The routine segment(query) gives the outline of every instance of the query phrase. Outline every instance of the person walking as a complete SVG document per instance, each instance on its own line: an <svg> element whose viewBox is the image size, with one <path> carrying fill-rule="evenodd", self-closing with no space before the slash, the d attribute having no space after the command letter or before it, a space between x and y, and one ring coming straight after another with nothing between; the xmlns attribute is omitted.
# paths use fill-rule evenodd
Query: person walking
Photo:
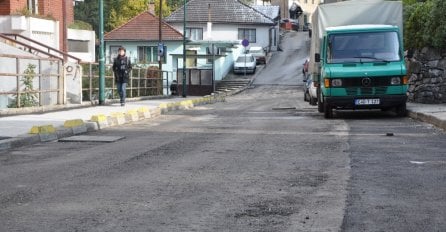
<svg viewBox="0 0 446 232"><path fill-rule="evenodd" d="M126 94L126 88L127 84L129 81L129 75L132 68L131 62L129 57L126 56L126 50L123 46L118 49L118 55L115 59L113 63L113 70L117 87L118 93L119 93L121 106L125 106Z"/></svg>

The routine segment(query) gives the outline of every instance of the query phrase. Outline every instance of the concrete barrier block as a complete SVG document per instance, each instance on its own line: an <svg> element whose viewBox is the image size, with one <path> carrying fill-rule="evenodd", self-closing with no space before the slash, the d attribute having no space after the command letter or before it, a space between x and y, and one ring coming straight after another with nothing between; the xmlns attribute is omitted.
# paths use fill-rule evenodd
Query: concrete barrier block
<svg viewBox="0 0 446 232"><path fill-rule="evenodd" d="M67 128L71 128L75 127L82 126L84 125L84 121L81 119L75 119L73 120L66 120L64 123L64 127Z"/></svg>
<svg viewBox="0 0 446 232"><path fill-rule="evenodd" d="M61 127L57 129L56 133L58 138L68 137L74 135L74 133L72 129L73 128L69 128Z"/></svg>
<svg viewBox="0 0 446 232"><path fill-rule="evenodd" d="M87 127L82 119L76 119L72 120L69 120L65 121L64 126L64 128L68 128L71 129L72 133L75 134L79 134L86 133L87 131Z"/></svg>
<svg viewBox="0 0 446 232"><path fill-rule="evenodd" d="M118 124L117 118L112 116L107 116L107 120L108 126L113 127L113 126L117 126Z"/></svg>
<svg viewBox="0 0 446 232"><path fill-rule="evenodd" d="M85 122L87 129L88 132L95 131L99 130L98 124L95 122Z"/></svg>
<svg viewBox="0 0 446 232"><path fill-rule="evenodd" d="M115 113L111 113L111 117L114 117L115 119L116 124L119 125L125 124L126 122L125 114L121 112L113 112Z"/></svg>
<svg viewBox="0 0 446 232"><path fill-rule="evenodd" d="M161 113L167 113L169 111L168 104L169 103L161 103L158 108L160 109Z"/></svg>
<svg viewBox="0 0 446 232"><path fill-rule="evenodd" d="M147 119L151 117L150 111L148 107L141 107L139 108L138 109L138 113L140 118L142 118Z"/></svg>
<svg viewBox="0 0 446 232"><path fill-rule="evenodd" d="M163 113L162 110L163 109L157 108L155 109L151 109L150 112L152 118L157 117L158 117Z"/></svg>
<svg viewBox="0 0 446 232"><path fill-rule="evenodd" d="M30 131L30 134L46 134L55 133L56 131L55 127L52 125L44 125L42 126L33 126Z"/></svg>
<svg viewBox="0 0 446 232"><path fill-rule="evenodd" d="M98 115L94 115L91 117L91 121L97 123L99 129L103 129L104 128L109 127L108 122L108 120L106 116L102 114Z"/></svg>
<svg viewBox="0 0 446 232"><path fill-rule="evenodd" d="M137 110L130 110L128 111L127 111L125 115L126 121L127 122L135 122L139 120L139 116Z"/></svg>

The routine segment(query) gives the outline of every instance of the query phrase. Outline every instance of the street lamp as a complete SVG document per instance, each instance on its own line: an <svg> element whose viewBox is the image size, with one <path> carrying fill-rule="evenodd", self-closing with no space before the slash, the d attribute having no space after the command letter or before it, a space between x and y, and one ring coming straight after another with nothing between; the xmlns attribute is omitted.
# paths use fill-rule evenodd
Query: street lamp
<svg viewBox="0 0 446 232"><path fill-rule="evenodd" d="M182 97L186 97L186 0L184 0L184 4L183 8L184 12L183 11L184 16L183 21L184 19L183 26L183 70L182 89Z"/></svg>
<svg viewBox="0 0 446 232"><path fill-rule="evenodd" d="M99 54L99 104L104 106L105 102L105 71L104 44L104 19L103 4L103 0L98 0L99 2L99 37L100 41Z"/></svg>

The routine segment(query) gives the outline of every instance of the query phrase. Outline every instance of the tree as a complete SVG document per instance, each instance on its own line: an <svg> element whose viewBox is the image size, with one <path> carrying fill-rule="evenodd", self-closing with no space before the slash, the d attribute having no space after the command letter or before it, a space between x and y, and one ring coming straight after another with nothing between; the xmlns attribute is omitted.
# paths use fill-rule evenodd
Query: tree
<svg viewBox="0 0 446 232"><path fill-rule="evenodd" d="M169 6L167 4L167 0L162 0L163 6L162 4L162 9L163 13L162 11L163 18L169 16L171 14L171 10ZM160 0L155 0L155 15L159 16L159 8Z"/></svg>
<svg viewBox="0 0 446 232"><path fill-rule="evenodd" d="M109 3L111 8L109 17L108 21L105 25L107 31L113 29L122 25L132 18L141 13L147 10L148 0L114 0Z"/></svg>
<svg viewBox="0 0 446 232"><path fill-rule="evenodd" d="M446 2L443 0L403 0L404 8L404 36L406 48L419 49L426 46L433 47L440 49L446 49L446 24L443 23L446 21L446 15L443 13L446 12Z"/></svg>

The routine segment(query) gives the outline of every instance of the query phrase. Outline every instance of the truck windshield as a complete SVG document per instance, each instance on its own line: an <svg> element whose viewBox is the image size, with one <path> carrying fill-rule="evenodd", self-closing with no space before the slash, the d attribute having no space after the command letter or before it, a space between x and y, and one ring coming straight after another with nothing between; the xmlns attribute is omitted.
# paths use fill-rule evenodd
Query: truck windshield
<svg viewBox="0 0 446 232"><path fill-rule="evenodd" d="M334 34L333 34L328 37L327 59L327 63L332 63L373 62L384 62L399 61L401 60L399 39L396 32L369 32L365 33Z"/></svg>

